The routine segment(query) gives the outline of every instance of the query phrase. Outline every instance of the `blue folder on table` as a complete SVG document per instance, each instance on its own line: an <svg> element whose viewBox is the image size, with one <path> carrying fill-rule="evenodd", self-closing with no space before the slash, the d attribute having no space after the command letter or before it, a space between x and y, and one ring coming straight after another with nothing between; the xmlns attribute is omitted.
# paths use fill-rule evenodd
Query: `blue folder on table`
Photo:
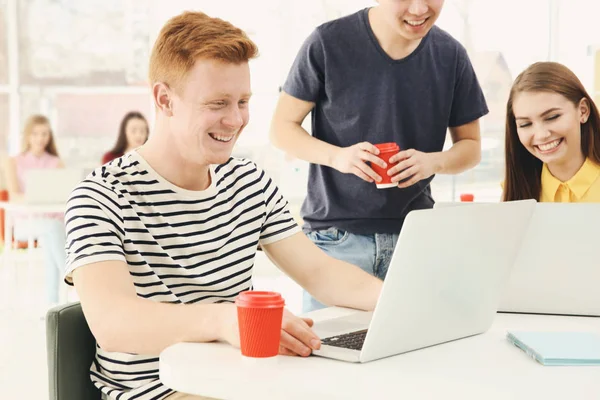
<svg viewBox="0 0 600 400"><path fill-rule="evenodd" d="M552 366L571 366L600 365L600 334L595 333L577 332L524 332L515 331L507 333L507 340L521 349L541 364Z"/></svg>

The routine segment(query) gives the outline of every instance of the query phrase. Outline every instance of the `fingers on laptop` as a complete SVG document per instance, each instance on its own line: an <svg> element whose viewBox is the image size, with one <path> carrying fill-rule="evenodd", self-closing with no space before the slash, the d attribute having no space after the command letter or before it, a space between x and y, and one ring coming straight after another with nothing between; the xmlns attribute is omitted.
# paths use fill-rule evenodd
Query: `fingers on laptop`
<svg viewBox="0 0 600 400"><path fill-rule="evenodd" d="M304 344L299 340L287 332L282 330L281 337L281 342L280 346L287 350L291 355L308 356L311 354L310 348Z"/></svg>
<svg viewBox="0 0 600 400"><path fill-rule="evenodd" d="M284 316L282 325L281 346L291 352L295 355L306 356L310 355L312 350L320 348L320 342L317 336L310 328L312 325L313 321L309 319L307 320L298 318L290 314Z"/></svg>

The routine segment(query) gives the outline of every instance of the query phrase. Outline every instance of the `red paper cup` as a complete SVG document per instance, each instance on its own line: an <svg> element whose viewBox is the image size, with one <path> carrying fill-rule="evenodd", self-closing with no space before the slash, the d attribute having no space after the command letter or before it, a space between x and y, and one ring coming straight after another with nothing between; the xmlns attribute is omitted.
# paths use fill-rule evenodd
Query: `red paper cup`
<svg viewBox="0 0 600 400"><path fill-rule="evenodd" d="M379 149L380 152L378 156L380 158L387 164L387 168L382 168L375 164L371 162L371 168L383 179L375 184L378 189L397 187L397 183L392 183L391 180L392 177L387 174L388 170L394 165L389 162L390 157L398 153L400 149L396 143L383 143L374 145Z"/></svg>
<svg viewBox="0 0 600 400"><path fill-rule="evenodd" d="M463 202L473 202L474 200L474 195L469 193L465 193L460 195L460 201Z"/></svg>
<svg viewBox="0 0 600 400"><path fill-rule="evenodd" d="M283 311L285 302L281 295L275 292L255 291L247 291L239 294L235 302L237 309L241 351L243 355L248 357L263 358L276 356L279 350Z"/></svg>

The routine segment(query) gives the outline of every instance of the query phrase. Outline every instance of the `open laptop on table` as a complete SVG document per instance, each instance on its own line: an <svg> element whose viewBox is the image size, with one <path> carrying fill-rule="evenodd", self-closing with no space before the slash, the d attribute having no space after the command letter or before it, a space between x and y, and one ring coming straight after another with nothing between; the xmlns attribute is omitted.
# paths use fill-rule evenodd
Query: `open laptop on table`
<svg viewBox="0 0 600 400"><path fill-rule="evenodd" d="M573 204L549 203L538 203L536 207L517 259L506 291L498 310L510 312L595 316L600 316L600 250L598 232L600 217L600 204L586 203Z"/></svg>
<svg viewBox="0 0 600 400"><path fill-rule="evenodd" d="M596 221L600 221L600 203L537 203L536 207L515 263L508 286L499 306L501 312L588 316L600 316L600 291L597 286L600 281L600 252L598 248ZM477 203L436 203L435 208L470 206Z"/></svg>
<svg viewBox="0 0 600 400"><path fill-rule="evenodd" d="M414 211L408 214L398 240L377 306L372 313L358 311L347 316L315 323L314 330L322 340L321 350L313 351L314 355L354 362L366 362L470 336L485 332L492 324L500 299L535 207L535 200L518 202L474 205L470 207L456 207Z"/></svg>
<svg viewBox="0 0 600 400"><path fill-rule="evenodd" d="M54 169L33 169L26 172L25 177L25 189L24 200L26 204L33 204L37 205L48 204L59 204L66 203L72 191L78 183L82 181L84 177L82 169L70 168L58 168Z"/></svg>

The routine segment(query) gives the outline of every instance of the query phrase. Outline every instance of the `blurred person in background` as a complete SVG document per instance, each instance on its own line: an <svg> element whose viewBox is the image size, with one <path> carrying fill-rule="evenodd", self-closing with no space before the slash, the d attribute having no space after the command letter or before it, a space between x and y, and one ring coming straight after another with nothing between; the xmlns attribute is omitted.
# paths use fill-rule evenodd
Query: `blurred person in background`
<svg viewBox="0 0 600 400"><path fill-rule="evenodd" d="M507 115L505 141L506 173L503 196L504 201L532 199L542 202L600 202L600 112L581 82L573 72L563 65L555 62L538 62L530 66L517 77L512 87L507 105Z"/></svg>
<svg viewBox="0 0 600 400"><path fill-rule="evenodd" d="M23 201L25 192L25 178L27 171L34 169L63 168L64 165L58 154L52 130L48 118L42 115L32 115L27 121L24 128L22 150L17 156L8 158L4 169L10 201L15 202ZM16 241L26 241L28 232L27 228L34 229L34 235L40 240L44 253L46 292L47 301L50 306L58 303L59 283L59 278L65 267L65 234L63 218L63 214L47 214L35 219L31 226L22 218L16 217L14 236Z"/></svg>
<svg viewBox="0 0 600 400"><path fill-rule="evenodd" d="M120 125L118 138L114 146L109 152L105 153L102 159L102 164L105 164L113 160L122 156L130 151L139 147L147 141L149 134L149 126L146 119L140 112L133 111L126 114L122 120Z"/></svg>

